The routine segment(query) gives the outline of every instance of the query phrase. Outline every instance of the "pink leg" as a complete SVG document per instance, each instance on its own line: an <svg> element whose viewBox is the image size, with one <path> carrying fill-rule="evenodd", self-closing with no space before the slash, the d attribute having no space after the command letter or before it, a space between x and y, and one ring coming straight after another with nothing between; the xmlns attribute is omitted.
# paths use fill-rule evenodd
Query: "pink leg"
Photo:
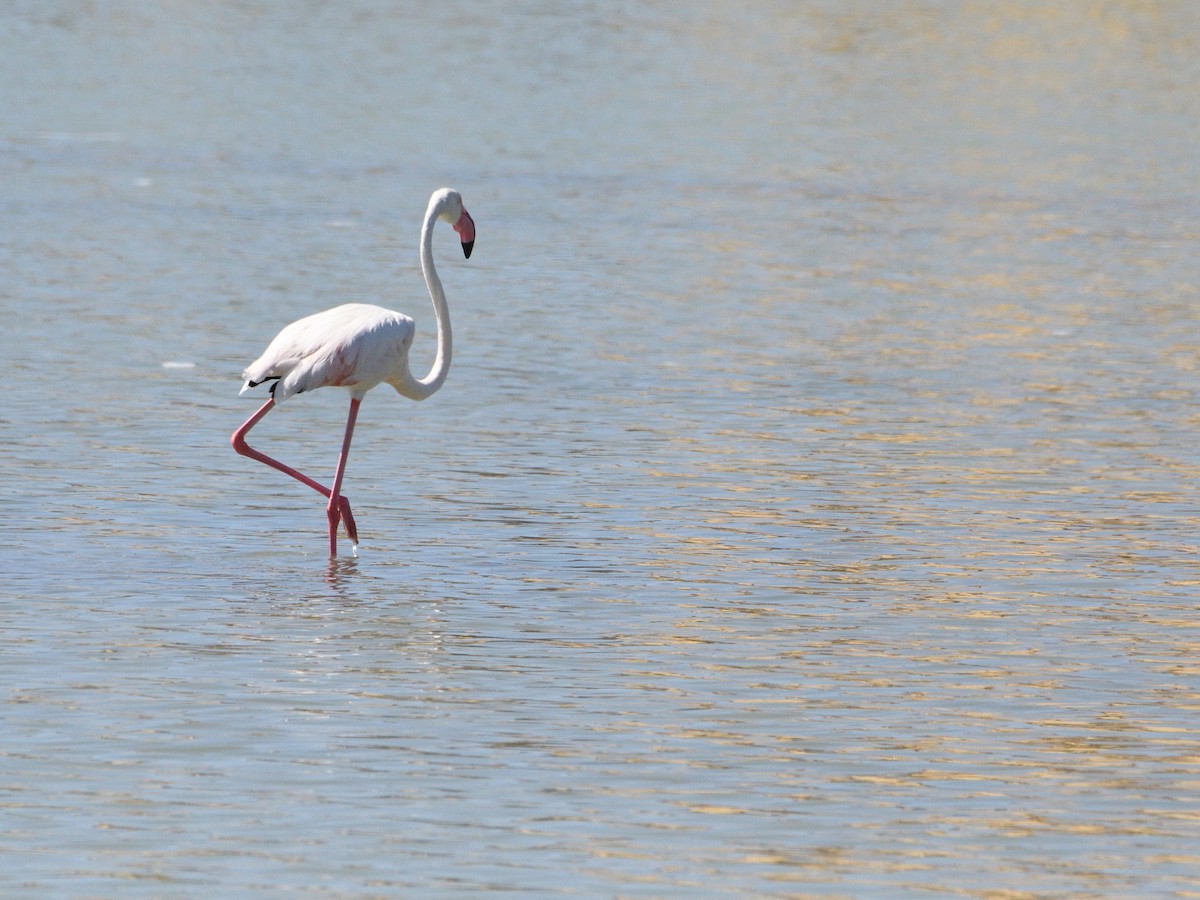
<svg viewBox="0 0 1200 900"><path fill-rule="evenodd" d="M328 496L327 516L329 524L330 557L336 557L336 544L338 523L349 510L348 504L342 505L340 501L340 493L353 432L361 400L352 397L346 425L342 448L339 457L332 487ZM353 542L357 543L356 529L352 517L347 516L346 527L347 532Z"/></svg>
<svg viewBox="0 0 1200 900"><path fill-rule="evenodd" d="M292 477L315 490L324 496L331 498L330 507L334 506L334 492L295 469L249 446L245 438L251 429L260 422L274 406L274 400L272 396L231 436L231 443L236 452L266 464ZM335 485L339 492L336 503L340 520L344 523L348 535L353 542L357 543L358 539L355 524L348 499L340 494L340 476ZM351 415L341 457L339 461L339 475L344 469L344 459L348 449L350 432L357 413L358 400L352 402Z"/></svg>

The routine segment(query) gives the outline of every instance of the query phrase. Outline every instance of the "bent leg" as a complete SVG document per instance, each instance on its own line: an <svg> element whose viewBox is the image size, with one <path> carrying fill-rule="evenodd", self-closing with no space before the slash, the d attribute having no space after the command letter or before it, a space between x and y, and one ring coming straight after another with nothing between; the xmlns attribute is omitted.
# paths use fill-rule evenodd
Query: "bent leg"
<svg viewBox="0 0 1200 900"><path fill-rule="evenodd" d="M241 426L231 435L231 445L236 452L283 472L330 499L327 515L331 520L331 527L335 533L338 520L343 523L352 542L358 543L356 527L348 498L340 495L341 479L357 409L358 401L352 401L351 417L347 424L347 432L343 442L342 454L339 459L337 480L335 484L336 493L308 476L272 457L248 445L246 435L274 408L275 402L272 396ZM336 555L334 543L331 538L331 555Z"/></svg>
<svg viewBox="0 0 1200 900"><path fill-rule="evenodd" d="M244 438L252 428L257 425L274 406L275 402L272 396L240 427L231 435L231 443L234 450L240 454L264 463L292 477L317 491L327 498L331 493L329 489L295 469L249 446Z"/></svg>

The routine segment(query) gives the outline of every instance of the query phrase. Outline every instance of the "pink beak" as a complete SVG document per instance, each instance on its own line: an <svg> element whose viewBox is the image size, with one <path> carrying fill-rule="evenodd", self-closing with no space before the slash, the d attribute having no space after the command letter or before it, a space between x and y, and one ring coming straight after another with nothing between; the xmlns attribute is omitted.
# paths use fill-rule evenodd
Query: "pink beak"
<svg viewBox="0 0 1200 900"><path fill-rule="evenodd" d="M475 226L471 217L464 207L460 218L453 228L459 234L465 257L469 258L472 251L475 239Z"/></svg>

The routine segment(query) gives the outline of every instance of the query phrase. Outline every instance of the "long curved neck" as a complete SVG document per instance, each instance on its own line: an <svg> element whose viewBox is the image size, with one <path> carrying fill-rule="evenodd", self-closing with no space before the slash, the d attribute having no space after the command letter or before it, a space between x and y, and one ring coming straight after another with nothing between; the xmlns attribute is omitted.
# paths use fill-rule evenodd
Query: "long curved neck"
<svg viewBox="0 0 1200 900"><path fill-rule="evenodd" d="M420 240L420 253L422 270L435 312L437 324L437 353L432 368L424 378L415 379L409 371L401 393L415 400L421 400L430 396L439 389L445 380L449 370L452 354L452 334L446 297L434 264L432 245L434 227L438 218L438 210L432 203L424 220Z"/></svg>

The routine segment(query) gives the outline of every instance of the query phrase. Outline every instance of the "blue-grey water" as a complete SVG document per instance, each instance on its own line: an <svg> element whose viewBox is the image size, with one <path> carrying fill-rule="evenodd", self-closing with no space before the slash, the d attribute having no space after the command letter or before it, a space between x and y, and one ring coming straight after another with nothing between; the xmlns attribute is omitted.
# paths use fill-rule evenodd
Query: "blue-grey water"
<svg viewBox="0 0 1200 900"><path fill-rule="evenodd" d="M0 345L4 366L0 610L0 892L6 896L1183 897L1200 893L1200 410L1200 192L1200 9L1192 4L925 0L778 3L304 2L16 0L0 9ZM434 328L415 248L428 193L444 184L460 189L479 229L470 261L444 227L434 248L454 318L455 362L444 389L421 405L380 387L365 399L346 481L363 539L357 555L328 560L322 497L229 449L229 435L262 401L238 395L240 371L287 321L344 301L384 303L417 318L416 370L432 362ZM342 390L297 396L255 429L255 444L325 481L332 473L347 406Z"/></svg>

